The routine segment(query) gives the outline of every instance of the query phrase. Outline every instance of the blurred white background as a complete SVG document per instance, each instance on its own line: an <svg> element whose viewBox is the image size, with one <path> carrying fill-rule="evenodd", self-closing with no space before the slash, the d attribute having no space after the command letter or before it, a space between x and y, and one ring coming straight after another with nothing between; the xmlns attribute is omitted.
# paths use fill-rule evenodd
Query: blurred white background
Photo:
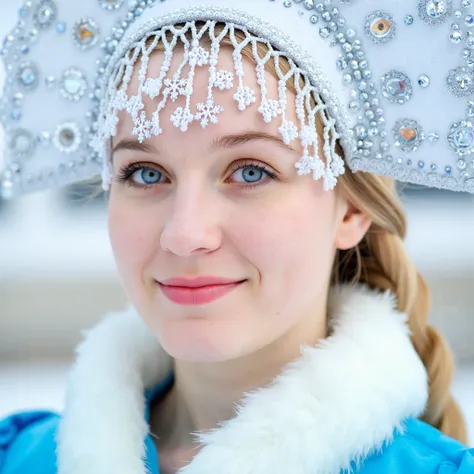
<svg viewBox="0 0 474 474"><path fill-rule="evenodd" d="M26 197L11 203L0 202L0 417L12 411L28 408L42 408L61 409L66 373L73 356L73 351L81 336L81 330L90 326L105 312L123 307L125 298L117 278L106 232L106 210L104 200L78 201L70 196L85 191L78 187ZM474 445L474 315L474 197L419 189L409 188L404 190L404 200L409 219L409 232L407 243L410 253L430 284L433 292L431 323L444 333L455 353L458 368L453 388L469 423L472 443ZM0 37L4 37L16 19L19 0L3 0L0 9Z"/></svg>

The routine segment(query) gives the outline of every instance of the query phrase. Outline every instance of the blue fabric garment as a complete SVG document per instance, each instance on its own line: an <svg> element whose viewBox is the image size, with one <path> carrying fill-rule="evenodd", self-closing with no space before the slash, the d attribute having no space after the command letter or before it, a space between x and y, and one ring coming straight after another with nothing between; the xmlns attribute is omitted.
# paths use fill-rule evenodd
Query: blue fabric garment
<svg viewBox="0 0 474 474"><path fill-rule="evenodd" d="M474 449L468 449L458 442L445 436L437 430L419 420L411 419L406 422L405 434L397 434L393 442L378 453L365 460L358 470L353 470L359 474L474 474ZM57 474L55 438L60 416L49 412L27 412L13 415L0 422L0 474ZM149 435L145 441L147 456L147 464L150 474L158 474L158 455L152 439ZM169 389L172 377L158 387L146 393L146 405L145 418L149 419L151 402Z"/></svg>

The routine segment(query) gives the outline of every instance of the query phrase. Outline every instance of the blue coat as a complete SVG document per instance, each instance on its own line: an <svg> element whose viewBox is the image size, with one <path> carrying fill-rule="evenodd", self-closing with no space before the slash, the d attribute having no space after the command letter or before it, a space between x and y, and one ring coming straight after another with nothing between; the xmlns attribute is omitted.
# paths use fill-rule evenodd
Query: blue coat
<svg viewBox="0 0 474 474"><path fill-rule="evenodd" d="M474 452L417 419L424 410L428 396L428 382L425 368L414 348L403 316L396 312L394 302L389 296L364 289L348 287L334 294L332 320L339 322L323 344L304 348L301 356L272 383L243 400L236 416L219 429L201 439L203 447L185 469L185 474L238 474L242 471L254 474L339 474L344 467L352 467L352 472L362 474L474 474ZM128 312L111 315L90 332L78 351L78 359L71 375L62 425L58 415L44 412L22 413L0 422L0 474L57 474L57 455L68 474L125 474L142 472L141 448L145 442L146 464L150 474L159 474L158 452L143 420L150 424L150 406L161 399L173 382L173 360L163 349L132 307ZM148 384L156 387L146 393L144 405L140 395ZM133 470L123 473L124 460Z"/></svg>
<svg viewBox="0 0 474 474"><path fill-rule="evenodd" d="M436 474L474 474L474 449L468 449L461 444L421 421L409 418L406 423L405 433L395 435L394 441L379 453L368 457L359 469L355 468L354 473L365 474L407 474L411 473ZM0 422L0 474L56 474L55 437L60 417L55 413L38 411L16 414ZM151 437L145 439L147 454L146 464L151 474L159 474L157 452ZM158 386L157 390L146 393L147 406L144 416L149 419L149 407L153 398L160 395L162 388Z"/></svg>

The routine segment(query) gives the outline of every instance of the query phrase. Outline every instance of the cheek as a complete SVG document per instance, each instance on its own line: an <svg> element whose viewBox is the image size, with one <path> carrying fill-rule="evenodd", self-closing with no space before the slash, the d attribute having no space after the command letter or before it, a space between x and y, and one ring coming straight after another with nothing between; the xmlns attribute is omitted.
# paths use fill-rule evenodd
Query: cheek
<svg viewBox="0 0 474 474"><path fill-rule="evenodd" d="M284 272L285 276L290 272L302 272L306 268L312 268L307 263L309 259L316 264L327 265L331 263L334 250L334 232L335 224L333 199L329 196L323 198L319 197L312 200L298 198L295 203L288 202L274 203L271 209L251 215L247 214L244 221L233 219L234 235L239 235L240 252L248 258L263 273L269 273L278 270L275 276ZM305 206L300 204L306 202Z"/></svg>
<svg viewBox="0 0 474 474"><path fill-rule="evenodd" d="M108 221L108 225L111 245L118 266L121 274L124 277L142 267L157 250L159 243L159 216L155 220L149 217L154 214L145 206L134 203L130 200L121 199L112 193L109 206Z"/></svg>
<svg viewBox="0 0 474 474"><path fill-rule="evenodd" d="M312 196L303 198L299 192L294 201L281 202L266 211L265 215L253 216L246 221L246 227L243 222L235 223L236 227L246 228L241 238L239 250L258 272L261 281L260 288L263 308L275 315L279 314L285 319L304 313L315 305L315 301L323 291L327 289L334 257L334 232L335 224L333 199L329 196ZM305 295L296 299L291 296L295 294Z"/></svg>

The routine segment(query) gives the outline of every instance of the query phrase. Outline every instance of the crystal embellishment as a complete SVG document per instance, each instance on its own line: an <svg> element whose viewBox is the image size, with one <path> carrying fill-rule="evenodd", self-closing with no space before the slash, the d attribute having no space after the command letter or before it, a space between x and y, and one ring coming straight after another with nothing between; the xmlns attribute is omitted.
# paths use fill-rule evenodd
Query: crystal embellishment
<svg viewBox="0 0 474 474"><path fill-rule="evenodd" d="M32 90L36 88L38 84L39 80L39 72L37 66L30 62L20 64L17 74L17 80L21 88L25 90Z"/></svg>
<svg viewBox="0 0 474 474"><path fill-rule="evenodd" d="M84 51L89 49L97 44L100 33L99 27L95 21L89 18L79 20L74 26L73 31L73 38L75 43L80 49Z"/></svg>
<svg viewBox="0 0 474 474"><path fill-rule="evenodd" d="M9 141L9 148L13 155L17 158L24 158L30 156L34 153L35 147L35 139L32 133L27 130L23 129L18 129L13 132Z"/></svg>
<svg viewBox="0 0 474 474"><path fill-rule="evenodd" d="M84 95L86 91L87 87L87 83L85 75L82 71L76 68L68 68L63 74L61 80L61 89L60 87L61 95L66 99L72 101L77 101L81 99Z"/></svg>
<svg viewBox="0 0 474 474"><path fill-rule="evenodd" d="M448 137L448 141L450 145L459 156L464 156L472 154L474 151L474 127L472 121L462 121L452 125Z"/></svg>
<svg viewBox="0 0 474 474"><path fill-rule="evenodd" d="M416 151L420 147L424 140L424 133L422 128L419 123L414 120L403 119L396 122L392 130L396 146L400 147L401 150L408 152Z"/></svg>
<svg viewBox="0 0 474 474"><path fill-rule="evenodd" d="M57 17L57 9L56 5L53 1L49 0L42 0L37 7L33 17L35 26L39 29L47 29L53 24Z"/></svg>
<svg viewBox="0 0 474 474"><path fill-rule="evenodd" d="M418 83L422 88L426 88L429 86L430 82L430 78L426 74L422 74L419 78Z"/></svg>
<svg viewBox="0 0 474 474"><path fill-rule="evenodd" d="M53 139L53 143L56 148L61 152L67 154L73 153L78 149L82 139L80 130L76 123L70 122L57 126Z"/></svg>
<svg viewBox="0 0 474 474"><path fill-rule="evenodd" d="M392 16L381 11L377 11L366 17L365 28L365 35L377 44L386 43L394 38L396 30L396 26Z"/></svg>
<svg viewBox="0 0 474 474"><path fill-rule="evenodd" d="M404 104L412 97L413 91L410 79L404 73L394 70L388 73L381 78L382 94L384 97L392 103Z"/></svg>
<svg viewBox="0 0 474 474"><path fill-rule="evenodd" d="M101 6L106 10L111 11L119 9L123 6L124 2L124 0L98 0Z"/></svg>
<svg viewBox="0 0 474 474"><path fill-rule="evenodd" d="M449 71L449 74L446 80L447 85L451 92L457 97L461 98L470 95L474 93L474 71L466 67L459 67Z"/></svg>
<svg viewBox="0 0 474 474"><path fill-rule="evenodd" d="M431 26L434 26L442 23L452 14L453 10L453 4L452 0L420 0L418 4L418 10L420 18L426 23Z"/></svg>

